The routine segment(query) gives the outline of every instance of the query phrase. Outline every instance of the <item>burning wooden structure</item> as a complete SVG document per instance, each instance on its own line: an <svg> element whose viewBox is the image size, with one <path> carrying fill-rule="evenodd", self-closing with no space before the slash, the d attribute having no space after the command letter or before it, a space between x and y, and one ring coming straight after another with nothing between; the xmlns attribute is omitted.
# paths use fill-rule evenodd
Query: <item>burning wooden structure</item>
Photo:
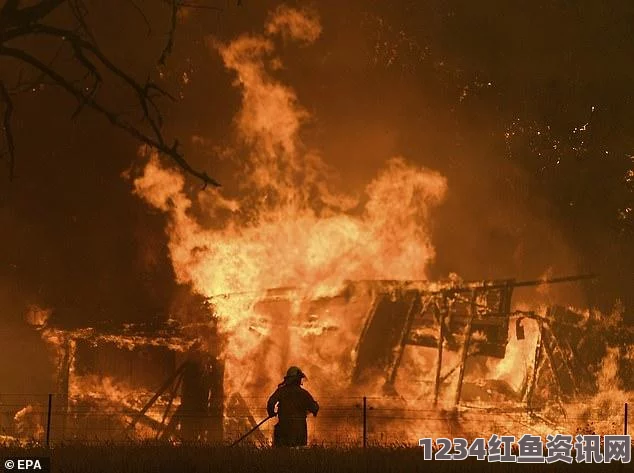
<svg viewBox="0 0 634 473"><path fill-rule="evenodd" d="M406 347L424 347L435 352L434 369L426 375L432 380L434 401L451 398L455 407L461 401L466 361L472 357L503 359L507 352L511 323L518 339L524 338L523 319L535 320L540 329L534 359L522 396L526 404L533 409L541 407L540 392L546 384L561 404L582 392L593 391L593 378L584 367L583 354L577 363L575 350L583 336L584 319L574 312L557 307L550 308L545 314L512 310L512 291L517 287L582 280L588 275L555 279L520 282L512 280L469 282L387 281L349 281L339 293L302 301L301 316L293 318L289 315L291 301L298 295L294 288L273 289L257 296L256 309L262 320L252 320L255 332L268 324L278 338L278 346L288 343L293 331L300 330L303 337L319 338L338 329L325 316L330 308L337 307L337 317L361 312L362 328L358 334L348 382L351 387L382 377L385 398L397 396L396 381ZM125 419L108 428L128 437L138 429L144 429L157 439L217 442L224 440L226 422L238 412L244 414L235 429L245 430L257 421L240 393L226 390L224 361L220 355L224 341L218 336L216 307L211 299L206 313L212 322L189 325L170 324L160 327L125 326L118 329L85 329L66 331L47 328L61 349L59 401L65 422L83 408L126 413ZM90 390L78 383L89 376L101 378L113 377L124 384L134 400L111 394L109 406L90 404ZM67 436L74 436L70 425L60 425ZM447 358L453 359L453 366L445 367ZM265 440L261 433L255 433L260 441Z"/></svg>
<svg viewBox="0 0 634 473"><path fill-rule="evenodd" d="M549 387L562 410L565 403L569 402L580 396L596 393L599 388L596 377L600 362L605 357L607 348L611 347L625 353L634 343L634 328L620 325L607 326L604 320L596 320L561 306L553 306L548 308L544 314L529 312L521 314L517 321L519 325L523 317L536 320L539 326L539 337L536 344L529 384L524 398L530 410L542 408L548 399L538 394ZM626 372L631 371L631 367L624 365L616 368L625 372L620 378L626 380L631 378Z"/></svg>
<svg viewBox="0 0 634 473"><path fill-rule="evenodd" d="M583 275L546 280L524 281L504 280L473 282L457 284L447 283L379 281L375 283L375 296L356 350L357 358L352 381L359 382L369 372L376 372L377 368L386 373L386 391L391 393L406 345L433 348L437 350L434 378L434 400L436 404L443 381L452 373L458 371L454 403L460 402L466 359L472 355L504 359L508 342L510 319L519 317L522 313L512 311L511 301L514 288L577 281L594 277ZM531 313L524 316L540 320L540 327L543 352L557 373L568 367L556 341L556 337L537 314ZM442 375L444 350L459 352L459 363ZM540 348L537 362L543 366L542 352ZM575 377L568 368L568 382ZM556 375L557 385L563 382L561 376ZM557 364L553 361L557 355Z"/></svg>
<svg viewBox="0 0 634 473"><path fill-rule="evenodd" d="M185 441L220 441L223 435L224 399L223 376L224 364L218 353L219 342L214 322L185 327L172 323L160 327L152 326L128 325L115 328L111 327L65 330L47 328L46 336L57 340L61 351L58 381L57 411L61 414L56 429L63 438L90 438L90 429L98 429L101 436L105 431L110 438L131 438L137 428L152 432L156 439L179 439ZM84 425L82 418L90 419L86 412L102 412L101 425Z"/></svg>

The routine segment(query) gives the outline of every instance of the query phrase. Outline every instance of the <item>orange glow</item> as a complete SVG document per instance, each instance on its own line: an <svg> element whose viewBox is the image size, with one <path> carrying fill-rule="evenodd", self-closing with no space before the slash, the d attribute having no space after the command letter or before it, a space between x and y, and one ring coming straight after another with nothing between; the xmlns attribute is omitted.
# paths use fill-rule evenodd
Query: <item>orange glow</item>
<svg viewBox="0 0 634 473"><path fill-rule="evenodd" d="M316 40L321 30L317 17L291 8L280 8L271 17L263 35L243 36L227 44L215 44L227 69L235 74L235 85L242 93L242 104L235 119L238 141L249 149L241 181L244 198L238 203L225 198L219 190L203 190L204 196L188 196L184 189L184 180L179 172L162 166L158 157L152 154L142 176L134 181L134 191L154 207L167 213L170 256L179 282L190 283L196 292L212 299L226 337L227 378L230 389L253 389L259 395L274 386L288 361L293 360L305 366L327 366L331 373L328 379L311 378L312 388L328 381L349 379L341 360L350 360L366 308L353 313L349 307L332 307L314 315L313 328L298 329L316 297L338 294L345 280L376 279L426 279L426 267L435 255L428 228L431 210L443 200L447 187L446 179L435 171L412 166L402 157L387 159L385 167L366 187L362 197L333 189L330 180L333 173L315 151L306 151L301 138L301 127L310 117L292 88L276 79L273 71L282 65L275 53L275 36L281 34L288 40L307 44ZM291 307L278 309L290 313L290 319L276 321L282 312L258 303L267 288L292 286ZM205 228L192 210L194 199L205 204L204 212L215 216L221 208L231 213L221 228ZM263 346L281 336L289 341L263 355ZM327 326L337 328L317 340L312 334ZM256 327L263 317L269 326ZM216 296L237 293L245 294L228 297ZM253 381L267 379L263 386Z"/></svg>
<svg viewBox="0 0 634 473"><path fill-rule="evenodd" d="M554 427L521 411L519 424L492 418L485 427L480 414L461 405L461 425L453 425L449 410L453 405L456 377L448 376L437 408L430 405L436 349L407 346L394 387L403 398L387 397L380 376L362 386L351 385L356 346L375 296L368 283L358 283L353 294L344 294L348 281L394 280L394 293L409 281L424 281L435 254L430 228L434 210L442 204L450 188L446 178L436 171L410 164L405 156L386 157L384 166L359 193L337 186L336 170L329 168L317 150L309 150L302 139L303 126L312 119L294 89L275 77L283 63L276 50L279 38L306 46L318 40L322 27L314 13L281 6L271 15L261 34L244 35L226 44L213 44L242 99L234 120L236 135L235 149L245 150L238 170L240 198L228 196L217 188L190 192L180 171L165 165L157 154L142 149L143 173L133 179L133 193L166 216L169 254L178 283L186 284L210 302L224 341L226 399L234 392L249 398L264 398L274 389L288 365L299 365L308 375L308 389L326 403L347 405L364 395L371 396L373 407L426 410L424 420L392 421L392 439L414 441L421 436L447 436L487 431L518 436L526 432L503 430L529 424L535 434L573 433L585 410L603 406L611 419L625 395L612 385L615 377L615 353L609 353L603 365L599 395L585 406L569 406L578 416ZM521 404L521 391L533 363L539 328L535 320L526 320L524 340L517 340L512 328L504 359L478 358L474 363L484 382L472 386L472 399L498 403L491 386L503 386L516 410ZM117 412L114 406L140 410L142 395L106 377L71 376L70 394L84 400L107 399L101 406L106 411ZM131 350L140 340L120 335L86 335ZM46 327L42 335L61 354L65 334ZM28 317L43 326L49 313L35 307ZM178 339L160 343L178 352L187 351L188 344ZM459 363L459 353L444 351L445 367ZM460 278L453 273L447 285L461 284ZM442 283L428 283L427 290L438 290ZM195 137L198 143L207 143L206 137ZM82 331L76 331L72 337L82 338Z"/></svg>

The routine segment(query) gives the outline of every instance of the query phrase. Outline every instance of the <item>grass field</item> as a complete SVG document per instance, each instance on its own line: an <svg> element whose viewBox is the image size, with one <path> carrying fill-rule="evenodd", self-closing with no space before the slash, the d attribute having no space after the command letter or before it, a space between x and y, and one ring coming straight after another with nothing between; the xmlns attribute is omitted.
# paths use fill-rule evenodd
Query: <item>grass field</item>
<svg viewBox="0 0 634 473"><path fill-rule="evenodd" d="M406 447L338 448L313 447L302 449L277 449L267 448L149 445L122 446L108 445L92 446L84 445L60 445L48 451L42 447L22 448L1 448L0 453L1 460L9 457L50 456L52 472L69 473L92 473L187 472L224 473L234 472L257 473L365 472L372 473L409 472L480 471L512 471L516 473L522 471L632 471L632 464L564 464L560 462L548 465L499 464L473 460L445 462L423 460L423 449Z"/></svg>

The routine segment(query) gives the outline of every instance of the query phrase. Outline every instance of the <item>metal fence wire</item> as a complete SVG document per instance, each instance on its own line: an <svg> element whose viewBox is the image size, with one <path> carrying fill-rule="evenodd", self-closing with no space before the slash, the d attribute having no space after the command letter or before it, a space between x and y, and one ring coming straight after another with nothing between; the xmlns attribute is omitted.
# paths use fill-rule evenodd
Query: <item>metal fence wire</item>
<svg viewBox="0 0 634 473"><path fill-rule="evenodd" d="M389 399L374 397L338 397L320 397L320 410L316 417L309 415L307 419L309 443L323 445L374 445L417 444L419 438L428 437L466 438L489 437L493 434L521 436L526 433L545 436L551 433L578 434L620 434L627 431L627 403L620 408L620 412L607 413L604 406L592 407L582 403L567 405L564 414L555 409L534 412L519 404L497 405L478 403L461 404L457 409L436 407L428 400L408 401L402 400L392 405ZM161 434L170 423L171 415L165 415L165 406L155 404L140 418L140 406L115 406L88 402L80 403L70 402L68 410L60 404L58 395L20 393L0 394L0 440L45 443L55 443L76 441L93 443L110 442L131 443L161 439ZM266 397L245 398L240 407L225 408L223 416L180 411L177 427L163 440L231 443L267 416ZM270 419L245 440L245 443L270 444L276 419ZM130 430L130 424L136 419L136 426ZM210 433L215 425L215 437Z"/></svg>

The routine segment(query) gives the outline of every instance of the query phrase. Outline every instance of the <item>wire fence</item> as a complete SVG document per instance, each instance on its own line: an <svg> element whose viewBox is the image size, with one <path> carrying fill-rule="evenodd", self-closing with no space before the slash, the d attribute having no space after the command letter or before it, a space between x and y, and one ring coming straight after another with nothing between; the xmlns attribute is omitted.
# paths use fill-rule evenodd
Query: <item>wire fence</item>
<svg viewBox="0 0 634 473"><path fill-rule="evenodd" d="M312 444L331 445L374 445L417 444L419 438L430 437L489 438L492 434L520 436L527 432L535 435L593 433L602 435L627 433L627 403L593 406L582 402L567 404L562 412L554 405L538 411L530 411L520 403L500 403L468 402L456 407L440 403L437 407L430 400L408 400L383 397L320 397L320 410L316 417L309 415L307 421L308 438ZM97 398L71 400L66 406L61 396L38 393L0 393L0 439L4 441L29 441L43 444L79 441L89 443L114 442L131 443L161 439L161 432L171 431L167 439L186 442L232 442L267 417L265 397L244 397L238 405L226 399L223 409L216 413L186 411L176 399L173 403L157 402L141 415L144 399L131 401L122 398L116 403ZM270 419L244 441L263 445L270 444L276 419Z"/></svg>

